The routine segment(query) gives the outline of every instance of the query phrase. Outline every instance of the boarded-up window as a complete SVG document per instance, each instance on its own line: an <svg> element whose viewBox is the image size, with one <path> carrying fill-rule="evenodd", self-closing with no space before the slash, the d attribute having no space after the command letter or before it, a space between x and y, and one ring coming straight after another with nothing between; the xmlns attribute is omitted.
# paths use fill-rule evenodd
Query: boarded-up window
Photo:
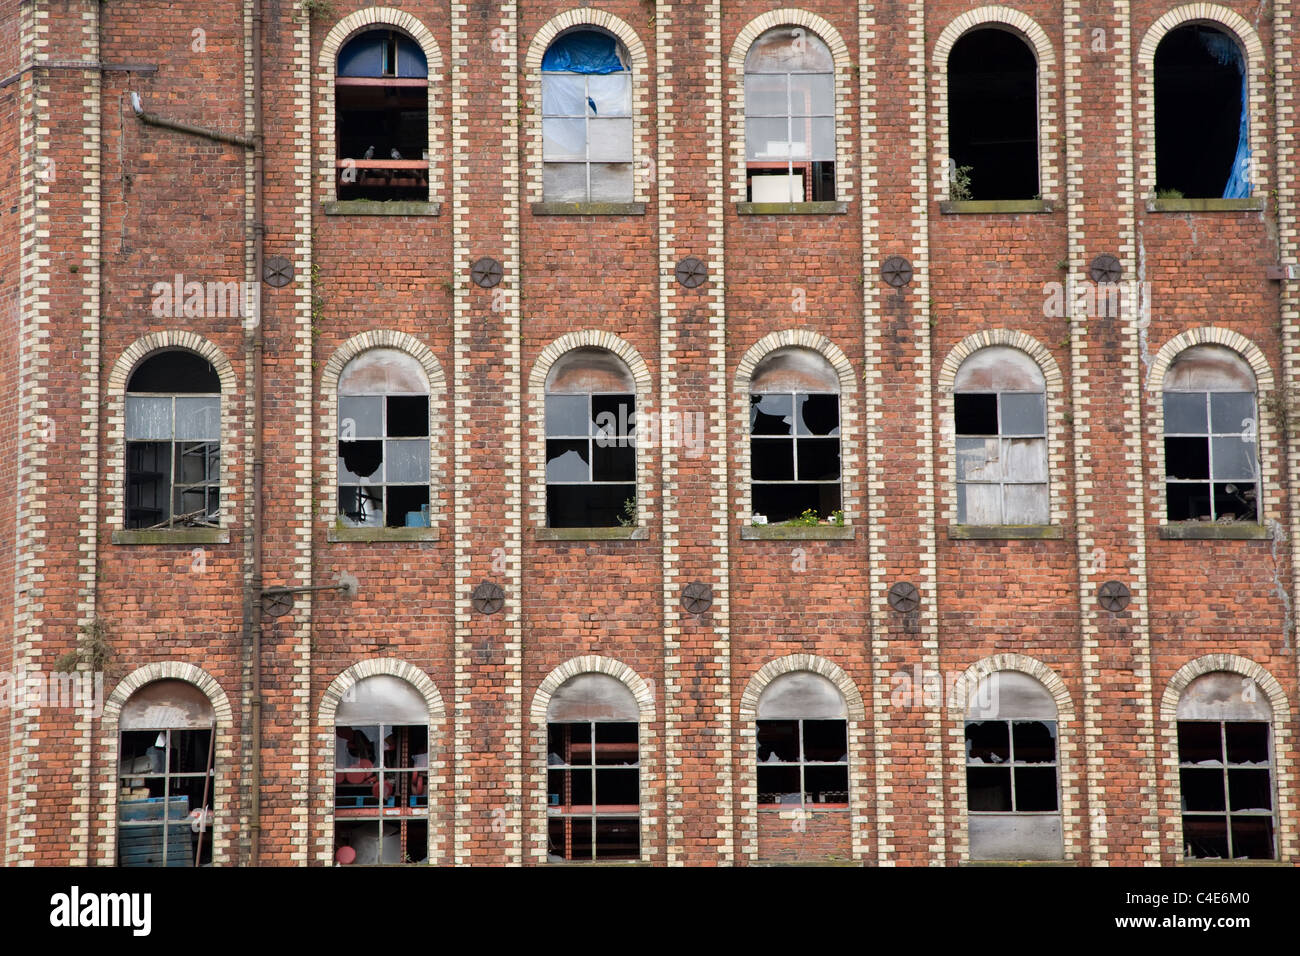
<svg viewBox="0 0 1300 956"><path fill-rule="evenodd" d="M407 681L391 675L376 675L359 681L348 690L336 713L335 742L335 861L340 864L391 864L427 862L429 734L427 702Z"/></svg>
<svg viewBox="0 0 1300 956"><path fill-rule="evenodd" d="M158 680L137 690L123 707L120 719L118 826L118 866L194 866L212 863L213 811L215 796L215 717L209 700L197 687L180 680Z"/></svg>
<svg viewBox="0 0 1300 956"><path fill-rule="evenodd" d="M1177 710L1181 800L1185 857L1204 859L1276 859L1274 788L1272 778L1271 708L1256 682L1239 674L1217 672L1200 676L1184 690Z"/></svg>
<svg viewBox="0 0 1300 956"><path fill-rule="evenodd" d="M811 672L793 672L779 676L763 691L758 704L757 737L757 784L759 805L810 806L827 809L847 808L849 800L847 710L844 699L837 687L825 677Z"/></svg>
<svg viewBox="0 0 1300 956"><path fill-rule="evenodd" d="M954 389L958 523L974 525L1013 525L1046 524L1049 519L1047 468L1045 389L1043 375L1037 364L1022 350L996 345L979 351L967 358L957 373Z"/></svg>
<svg viewBox="0 0 1300 956"><path fill-rule="evenodd" d="M769 353L755 371L750 384L750 438L753 512L772 523L798 518L829 520L841 510L840 386L837 373L822 355L806 348L788 347Z"/></svg>
<svg viewBox="0 0 1300 956"><path fill-rule="evenodd" d="M1234 351L1218 345L1203 345L1184 350L1171 365L1164 380L1164 435L1167 511L1169 521L1257 521L1260 480L1254 374L1244 360Z"/></svg>
<svg viewBox="0 0 1300 956"><path fill-rule="evenodd" d="M548 855L554 861L639 859L640 853L639 826L640 786L639 759L639 710L636 700L626 686L608 674L590 673L575 676L555 691L548 707Z"/></svg>
<svg viewBox="0 0 1300 956"><path fill-rule="evenodd" d="M1001 671L988 676L971 692L965 726L967 797L971 859L984 860L1010 859L1035 860L1061 859L1063 855L1063 834L1060 808L1057 751L1057 709L1054 699L1042 684L1028 675L1013 671Z"/></svg>
<svg viewBox="0 0 1300 956"><path fill-rule="evenodd" d="M429 526L429 400L427 379L419 363L405 351L380 347L362 353L345 367L340 377L338 405L338 503L340 521L349 526L394 527Z"/></svg>
<svg viewBox="0 0 1300 956"><path fill-rule="evenodd" d="M745 62L745 116L748 199L753 202L779 202L834 201L836 155L834 65L830 50L820 38L801 27L781 27L769 30L753 41Z"/></svg>

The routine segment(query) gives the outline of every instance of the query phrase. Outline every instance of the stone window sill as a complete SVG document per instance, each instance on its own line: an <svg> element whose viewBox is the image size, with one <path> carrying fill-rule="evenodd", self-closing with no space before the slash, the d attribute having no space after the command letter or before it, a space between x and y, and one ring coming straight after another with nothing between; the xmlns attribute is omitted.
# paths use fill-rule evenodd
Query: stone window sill
<svg viewBox="0 0 1300 956"><path fill-rule="evenodd" d="M329 529L327 536L328 542L423 542L440 540L439 528L429 527L335 527Z"/></svg>
<svg viewBox="0 0 1300 956"><path fill-rule="evenodd" d="M646 206L645 202L538 202L531 205L532 214L540 216L639 216L645 214Z"/></svg>
<svg viewBox="0 0 1300 956"><path fill-rule="evenodd" d="M1058 525L1020 525L982 526L953 524L948 526L948 538L956 540L1053 540L1063 538L1063 528Z"/></svg>
<svg viewBox="0 0 1300 956"><path fill-rule="evenodd" d="M1160 538L1167 540L1258 540L1271 538L1268 526L1248 523L1220 524L1206 522L1178 522L1160 525L1158 533Z"/></svg>
<svg viewBox="0 0 1300 956"><path fill-rule="evenodd" d="M230 542L230 530L221 528L176 528L174 529L117 529L112 532L111 542L116 545L175 545L198 544L225 544Z"/></svg>
<svg viewBox="0 0 1300 956"><path fill-rule="evenodd" d="M816 201L818 202L772 203L741 202L736 204L737 215L834 215L847 213L847 202L837 201Z"/></svg>
<svg viewBox="0 0 1300 956"><path fill-rule="evenodd" d="M1031 200L969 200L961 201L941 200L939 204L941 214L951 214L989 215L996 214L1043 214L1055 212L1055 200Z"/></svg>
<svg viewBox="0 0 1300 956"><path fill-rule="evenodd" d="M439 216L441 203L413 201L383 201L349 200L347 201L328 201L321 203L324 215L401 216Z"/></svg>
<svg viewBox="0 0 1300 956"><path fill-rule="evenodd" d="M960 865L966 867L1079 867L1078 861L1072 860L963 860Z"/></svg>
<svg viewBox="0 0 1300 956"><path fill-rule="evenodd" d="M851 540L855 538L855 530L852 525L742 525L740 529L741 540Z"/></svg>
<svg viewBox="0 0 1300 956"><path fill-rule="evenodd" d="M645 527L623 527L579 527L561 528L539 527L535 529L535 539L541 541L591 541L614 540L647 540L649 530Z"/></svg>
<svg viewBox="0 0 1300 956"><path fill-rule="evenodd" d="M1234 199L1214 198L1154 198L1146 200L1146 211L1151 212L1218 212L1259 211L1265 209L1265 201L1263 197L1247 197Z"/></svg>

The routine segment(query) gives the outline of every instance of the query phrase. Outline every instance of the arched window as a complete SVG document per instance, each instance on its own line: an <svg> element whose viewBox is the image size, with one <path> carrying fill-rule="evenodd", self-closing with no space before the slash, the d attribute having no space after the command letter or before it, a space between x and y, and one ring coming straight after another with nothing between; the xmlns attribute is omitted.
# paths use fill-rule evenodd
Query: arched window
<svg viewBox="0 0 1300 956"><path fill-rule="evenodd" d="M1050 693L1038 680L1018 671L999 671L983 679L970 694L965 728L967 793L970 855L975 860L1042 860L1063 858L1063 836L1059 794L1057 704Z"/></svg>
<svg viewBox="0 0 1300 956"><path fill-rule="evenodd" d="M1236 673L1214 672L1197 677L1183 692L1177 708L1181 803L1185 857L1190 858L1229 859L1276 859L1276 848L1272 767L1271 722L1274 716L1264 693L1253 680Z"/></svg>
<svg viewBox="0 0 1300 956"><path fill-rule="evenodd" d="M1017 32L991 25L974 29L961 36L953 46L948 58L948 108L951 200L1037 199L1039 192L1038 65L1034 49Z"/></svg>
<svg viewBox="0 0 1300 956"><path fill-rule="evenodd" d="M748 198L750 202L781 202L834 201L836 164L834 66L831 50L822 39L801 27L786 26L768 30L755 40L745 59L745 115Z"/></svg>
<svg viewBox="0 0 1300 956"><path fill-rule="evenodd" d="M1225 31L1200 22L1175 28L1161 39L1154 57L1155 146L1157 196L1173 198L1242 198L1251 196L1248 101L1245 77L1245 56L1237 39Z"/></svg>
<svg viewBox="0 0 1300 956"><path fill-rule="evenodd" d="M600 527L636 524L635 384L631 371L621 359L604 348L580 347L561 356L550 369L545 386L547 517L548 527Z"/></svg>
<svg viewBox="0 0 1300 956"><path fill-rule="evenodd" d="M1254 374L1247 363L1233 350L1218 345L1201 345L1182 351L1172 363L1164 378L1164 438L1167 514L1168 521L1257 521L1260 473L1256 447L1257 429Z"/></svg>
<svg viewBox="0 0 1300 956"><path fill-rule="evenodd" d="M336 99L338 199L407 200L426 201L428 197L428 74L425 54L417 42L395 29L381 28L360 33L342 46L337 59Z"/></svg>
<svg viewBox="0 0 1300 956"><path fill-rule="evenodd" d="M982 349L967 358L958 371L954 385L958 524L978 525L1010 525L1045 524L1049 521L1045 416L1045 384L1041 368L1025 353L1012 347L994 346Z"/></svg>
<svg viewBox="0 0 1300 956"><path fill-rule="evenodd" d="M340 864L391 864L428 862L428 796L429 720L426 700L407 682L395 676L381 674L365 678L350 688L339 705L335 720L336 753L334 810L335 830L335 861Z"/></svg>
<svg viewBox="0 0 1300 956"><path fill-rule="evenodd" d="M607 674L587 673L575 676L557 689L548 706L548 857L553 861L638 859L640 855L639 818L640 794L639 753L639 711L635 698L625 685Z"/></svg>
<svg viewBox="0 0 1300 956"><path fill-rule="evenodd" d="M220 382L216 371L207 360L189 351L167 350L148 357L133 371L127 383L125 428L126 450L126 520L128 528L195 526L216 527L220 522Z"/></svg>
<svg viewBox="0 0 1300 956"><path fill-rule="evenodd" d="M615 36L597 29L582 28L559 35L547 49L542 59L543 193L547 202L630 202L633 198L632 74L627 50Z"/></svg>
<svg viewBox="0 0 1300 956"><path fill-rule="evenodd" d="M770 352L757 367L750 382L750 438L753 512L772 523L805 517L828 519L841 512L840 385L837 373L823 355L807 348L787 347Z"/></svg>
<svg viewBox="0 0 1300 956"><path fill-rule="evenodd" d="M157 680L137 690L123 706L120 717L118 829L118 866L195 866L211 864L214 821L212 811L217 783L215 771L215 717L210 701L198 688L183 680Z"/></svg>
<svg viewBox="0 0 1300 956"><path fill-rule="evenodd" d="M350 526L424 527L429 525L430 450L429 445L429 385L419 361L401 350L376 347L356 357L341 372L338 388L338 504L340 520Z"/></svg>
<svg viewBox="0 0 1300 956"><path fill-rule="evenodd" d="M849 800L848 763L847 706L837 687L825 677L811 672L791 672L776 678L760 695L757 711L757 785L759 806L770 805L847 809Z"/></svg>

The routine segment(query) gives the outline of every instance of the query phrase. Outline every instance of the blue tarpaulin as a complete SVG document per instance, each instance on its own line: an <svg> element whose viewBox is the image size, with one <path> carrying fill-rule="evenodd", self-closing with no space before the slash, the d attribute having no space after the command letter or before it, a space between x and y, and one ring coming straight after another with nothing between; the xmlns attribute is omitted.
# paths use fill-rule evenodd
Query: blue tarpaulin
<svg viewBox="0 0 1300 956"><path fill-rule="evenodd" d="M385 50L388 40L388 30L365 32L346 43L338 55L338 75L346 77L384 77ZM427 76L427 62L423 50L411 39L399 34L396 38L396 62L394 71L391 75L410 78Z"/></svg>
<svg viewBox="0 0 1300 956"><path fill-rule="evenodd" d="M607 74L627 71L627 67L620 58L615 38L607 34L591 31L578 31L560 37L549 46L544 55L542 63L542 71L561 71L585 74Z"/></svg>
<svg viewBox="0 0 1300 956"><path fill-rule="evenodd" d="M1200 42L1221 66L1234 66L1241 78L1241 101L1238 145L1231 172L1222 198L1247 198L1251 195L1250 166L1251 152L1249 146L1247 89L1245 79L1245 65L1240 47L1232 38L1220 32L1204 30L1199 33Z"/></svg>

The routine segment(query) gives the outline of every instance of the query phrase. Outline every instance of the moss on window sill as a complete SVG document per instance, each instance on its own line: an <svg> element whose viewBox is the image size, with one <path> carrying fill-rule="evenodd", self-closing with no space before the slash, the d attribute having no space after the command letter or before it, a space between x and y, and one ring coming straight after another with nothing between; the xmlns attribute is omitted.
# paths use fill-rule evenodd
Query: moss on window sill
<svg viewBox="0 0 1300 956"><path fill-rule="evenodd" d="M334 527L329 529L327 537L328 542L417 542L438 541L440 536L439 529L432 527Z"/></svg>
<svg viewBox="0 0 1300 956"><path fill-rule="evenodd" d="M1146 211L1151 212L1222 212L1259 211L1265 209L1265 201L1263 197L1249 197L1232 199L1218 198L1183 198L1151 198L1146 201Z"/></svg>
<svg viewBox="0 0 1300 956"><path fill-rule="evenodd" d="M1160 525L1158 533L1160 538L1167 540L1257 540L1270 538L1270 531L1267 526L1246 522L1221 524L1209 522L1187 521Z"/></svg>
<svg viewBox="0 0 1300 956"><path fill-rule="evenodd" d="M117 529L112 532L111 540L114 545L177 545L200 544L225 544L230 542L230 530L222 528L164 528L162 529Z"/></svg>
<svg viewBox="0 0 1300 956"><path fill-rule="evenodd" d="M939 201L940 212L944 214L981 214L985 215L998 214L1043 214L1055 212L1055 201L1051 200L1032 199L1022 200L983 200Z"/></svg>
<svg viewBox="0 0 1300 956"><path fill-rule="evenodd" d="M648 538L648 529L644 527L577 527L561 528L539 527L535 529L535 539L541 541L591 541L614 540L644 540Z"/></svg>
<svg viewBox="0 0 1300 956"><path fill-rule="evenodd" d="M1043 524L1027 525L1006 525L984 526L953 524L948 526L948 538L956 540L1047 540L1062 539L1064 530L1058 525Z"/></svg>
<svg viewBox="0 0 1300 956"><path fill-rule="evenodd" d="M438 216L440 212L440 203L432 202L410 201L345 200L347 201L328 201L321 203L324 215L407 216Z"/></svg>
<svg viewBox="0 0 1300 956"><path fill-rule="evenodd" d="M646 204L642 202L538 202L531 205L533 215L546 216L639 216L645 214Z"/></svg>
<svg viewBox="0 0 1300 956"><path fill-rule="evenodd" d="M770 524L766 525L741 525L740 536L742 540L851 540L855 538L855 528L850 525L803 525Z"/></svg>
<svg viewBox="0 0 1300 956"><path fill-rule="evenodd" d="M736 209L738 215L832 215L847 213L847 202L837 201L818 201L814 202L780 203L765 202L763 203L747 202L736 203Z"/></svg>

